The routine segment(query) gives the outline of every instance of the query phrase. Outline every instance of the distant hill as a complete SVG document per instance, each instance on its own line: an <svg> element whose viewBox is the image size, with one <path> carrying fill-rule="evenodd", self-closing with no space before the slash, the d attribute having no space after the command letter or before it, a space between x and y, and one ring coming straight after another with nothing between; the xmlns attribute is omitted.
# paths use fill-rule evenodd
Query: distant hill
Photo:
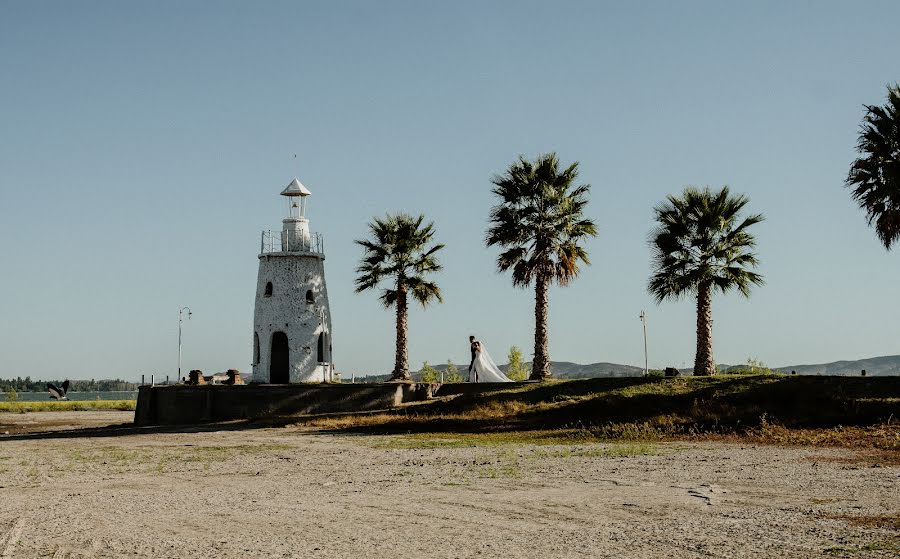
<svg viewBox="0 0 900 559"><path fill-rule="evenodd" d="M900 355L885 356L849 361L838 361L824 364L796 365L774 368L778 372L790 373L792 370L801 375L860 375L862 370L866 370L868 376L878 376L900 375Z"/></svg>
<svg viewBox="0 0 900 559"><path fill-rule="evenodd" d="M551 365L554 377L562 379L596 378L601 377L616 377L639 376L643 374L643 369L638 367L604 362L585 365L569 362L554 362ZM382 382L389 379L391 375L371 375L364 378L364 382ZM463 378L467 378L468 372L468 363L455 365ZM447 371L447 364L437 364L432 367L439 371ZM421 377L420 371L412 372L413 379L418 381ZM508 364L497 366L504 372L508 369ZM525 365L530 368L530 362Z"/></svg>
<svg viewBox="0 0 900 559"><path fill-rule="evenodd" d="M866 370L868 376L881 376L900 375L900 355L876 357L852 361L839 361L823 364L801 365L791 365L771 369L785 374L795 370L798 375L860 375L861 370ZM583 365L575 363L551 361L554 377L564 379L640 376L643 372L642 367L604 362ZM364 382L382 382L389 379L390 375L373 375L365 378ZM467 375L468 364L455 365L464 379ZM446 363L432 366L439 371L448 369ZM741 366L720 365L720 369L724 371ZM692 368L681 369L682 374L692 374ZM421 374L417 371L412 374L417 381ZM508 365L500 365L499 368L505 372Z"/></svg>
<svg viewBox="0 0 900 559"><path fill-rule="evenodd" d="M633 366L602 362L585 365L569 362L562 362L552 361L551 366L554 377L567 379L609 377L639 376L643 373L643 369ZM468 363L455 365L464 378L468 373ZM447 369L447 364L433 366L440 371ZM497 365L501 371L506 372L509 364ZM525 364L530 370L531 362Z"/></svg>
<svg viewBox="0 0 900 559"><path fill-rule="evenodd" d="M568 362L559 362L553 361L551 364L551 369L555 378L567 378L571 379L582 378L616 377L639 376L643 374L643 368L627 365L602 362L584 365ZM499 367L505 371L506 365ZM529 369L532 363L528 363Z"/></svg>

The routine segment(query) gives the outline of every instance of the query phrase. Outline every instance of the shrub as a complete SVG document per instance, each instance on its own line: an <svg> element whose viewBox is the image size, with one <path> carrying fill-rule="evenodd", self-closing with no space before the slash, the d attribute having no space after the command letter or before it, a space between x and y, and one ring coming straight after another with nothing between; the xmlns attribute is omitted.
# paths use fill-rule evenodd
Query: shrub
<svg viewBox="0 0 900 559"><path fill-rule="evenodd" d="M425 383L434 383L439 382L440 378L439 372L435 369L429 365L426 360L423 364L421 371L421 381Z"/></svg>
<svg viewBox="0 0 900 559"><path fill-rule="evenodd" d="M747 367L751 373L755 374L759 374L766 373L771 374L773 371L763 362L759 358L748 357L747 362Z"/></svg>
<svg viewBox="0 0 900 559"><path fill-rule="evenodd" d="M463 382L463 378L459 373L458 368L448 358L447 366L447 370L445 374L444 383L459 383Z"/></svg>
<svg viewBox="0 0 900 559"><path fill-rule="evenodd" d="M516 346L510 347L508 356L509 364L507 369L506 376L512 380L517 381L524 381L529 377L530 370L522 361L522 352L520 348Z"/></svg>

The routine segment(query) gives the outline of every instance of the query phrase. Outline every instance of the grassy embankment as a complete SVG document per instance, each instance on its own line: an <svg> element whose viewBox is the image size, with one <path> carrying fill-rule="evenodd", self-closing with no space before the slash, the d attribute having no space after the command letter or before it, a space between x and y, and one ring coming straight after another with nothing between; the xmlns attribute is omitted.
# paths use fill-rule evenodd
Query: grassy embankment
<svg viewBox="0 0 900 559"><path fill-rule="evenodd" d="M465 444L500 444L512 439L535 442L608 440L643 441L698 439L732 439L781 444L810 444L900 451L900 377L805 377L773 375L722 375L711 377L594 379L506 385L444 385L435 400L378 413L337 414L326 417L292 418L292 422L319 428L380 433L409 433L411 439L421 439L418 444L450 445Z"/></svg>
<svg viewBox="0 0 900 559"><path fill-rule="evenodd" d="M136 404L136 400L108 400L64 401L49 400L45 401L0 401L0 412L20 413L50 411L72 411L105 410L134 411Z"/></svg>

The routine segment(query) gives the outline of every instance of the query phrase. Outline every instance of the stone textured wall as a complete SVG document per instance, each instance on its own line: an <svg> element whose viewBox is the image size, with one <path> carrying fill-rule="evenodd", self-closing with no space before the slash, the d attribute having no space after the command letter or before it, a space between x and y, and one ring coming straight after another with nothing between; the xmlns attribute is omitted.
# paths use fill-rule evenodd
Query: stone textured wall
<svg viewBox="0 0 900 559"><path fill-rule="evenodd" d="M276 332L284 332L288 338L290 373L290 383L330 380L331 347L332 328L324 272L324 256L316 253L283 253L260 254L254 318L253 382L269 383L272 335ZM317 360L317 350L319 335L323 330L326 334L324 360L330 364L322 367ZM268 282L272 282L272 296L265 296L266 286ZM308 303L306 296L308 291L312 292L313 304ZM321 325L320 313L324 309L325 322ZM256 347L258 335L258 362Z"/></svg>
<svg viewBox="0 0 900 559"><path fill-rule="evenodd" d="M301 414L308 414L387 409L405 402L425 400L432 397L439 385L418 383L385 383L381 384L302 384L280 385L208 385L140 386L134 422L137 426L187 424Z"/></svg>

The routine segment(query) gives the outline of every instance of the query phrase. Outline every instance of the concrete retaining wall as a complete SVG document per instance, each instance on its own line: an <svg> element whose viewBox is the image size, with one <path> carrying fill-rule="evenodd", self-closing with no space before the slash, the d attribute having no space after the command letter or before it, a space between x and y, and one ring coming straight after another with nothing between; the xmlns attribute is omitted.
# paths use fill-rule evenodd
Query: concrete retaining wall
<svg viewBox="0 0 900 559"><path fill-rule="evenodd" d="M178 386L140 386L135 417L136 426L189 424L284 415L374 410L394 407L406 402L424 400L432 397L438 385L427 384L386 383L382 384L309 384L275 385L256 384L232 386L224 385Z"/></svg>

